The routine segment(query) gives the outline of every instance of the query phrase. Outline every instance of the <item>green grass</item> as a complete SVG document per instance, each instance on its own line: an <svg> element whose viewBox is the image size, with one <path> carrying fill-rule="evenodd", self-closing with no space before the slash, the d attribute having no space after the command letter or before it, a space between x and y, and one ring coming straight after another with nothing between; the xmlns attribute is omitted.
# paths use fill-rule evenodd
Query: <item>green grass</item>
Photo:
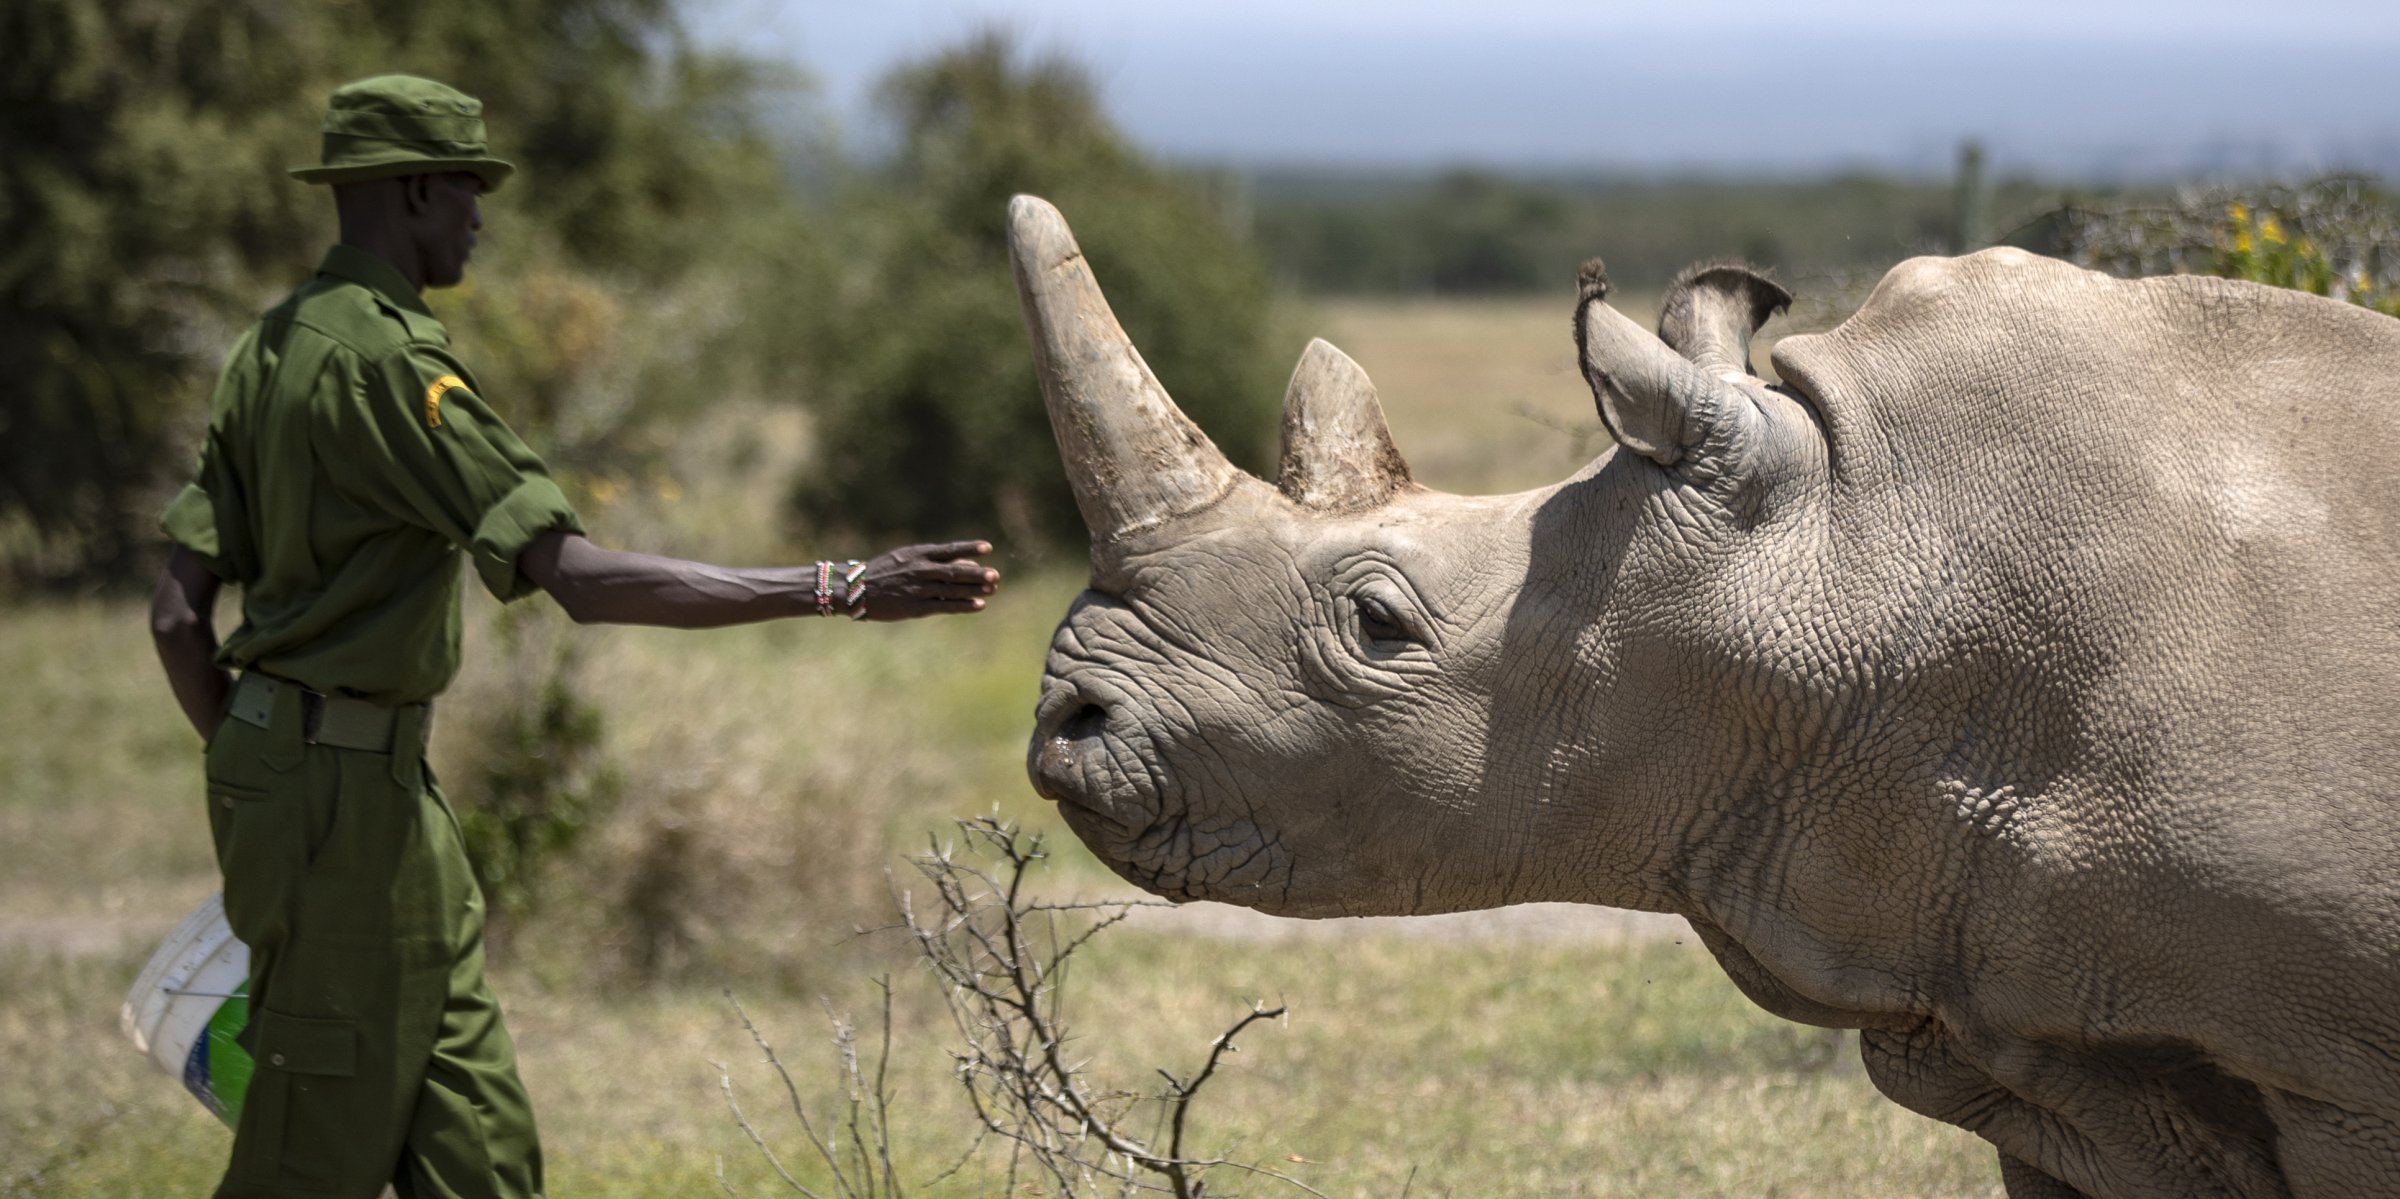
<svg viewBox="0 0 2400 1199"><path fill-rule="evenodd" d="M1541 486L1564 479L1605 446L1589 392L1579 376L1570 324L1575 297L1566 292L1553 299L1510 299L1465 303L1418 299L1352 300L1323 304L1315 334L1333 342L1361 364L1375 383L1396 443L1418 481L1437 489L1466 494L1506 493Z"/></svg>
<svg viewBox="0 0 2400 1199"><path fill-rule="evenodd" d="M971 1141L971 1120L949 1077L939 1002L892 941L850 933L887 918L886 875L956 816L998 809L1055 835L1042 886L1063 895L1121 894L1123 886L1064 833L1024 780L1021 755L1048 636L1080 578L1013 567L1000 601L984 616L895 627L806 620L705 634L556 627L586 649L583 684L600 707L623 795L544 881L541 906L502 935L493 967L542 1120L553 1194L627 1199L714 1193L717 1160L746 1195L778 1194L772 1175L723 1110L718 1060L790 1161L807 1156L720 989L735 988L820 1101L831 1097L824 1008L869 1012L872 978L890 974L899 990L899 1149L910 1181L931 1178ZM1851 1039L1778 1022L1746 1004L1698 946L1459 939L1388 932L1256 942L1211 935L1169 913L1097 940L1071 984L1070 1018L1104 1083L1145 1087L1160 1066L1188 1072L1252 998L1289 1004L1287 1021L1251 1030L1195 1116L1201 1148L1290 1170L1330 1195L1997 1195L1996 1172L1982 1143L1882 1101L1859 1073ZM151 661L138 600L26 604L0 614L0 913L0 1196L117 1197L206 1193L229 1138L178 1086L137 1056L115 1027L123 991L155 940L216 884L197 790L198 756ZM1461 491L1531 486L1563 476L1594 448L1510 410L1519 401L1562 422L1589 418L1559 305L1341 304L1323 310L1323 328L1377 376L1402 447L1430 484ZM586 513L604 541L757 561L778 552L754 532L806 431L774 424L746 441L769 448L741 471L685 462L683 494ZM472 788L458 749L512 694L514 665L490 653L489 603L471 604L470 668L436 715L437 768L462 800ZM922 1194L990 1195L999 1187L996 1163ZM670 945L653 974L634 967L645 937ZM645 886L670 897L663 916L634 901ZM1273 1186L1219 1182L1253 1196Z"/></svg>
<svg viewBox="0 0 2400 1199"><path fill-rule="evenodd" d="M0 621L0 740L0 912L17 929L39 922L145 921L163 933L176 917L171 910L198 900L190 883L214 869L203 810L196 801L199 740L188 729L149 654L145 613L137 604L88 602L8 609Z"/></svg>
<svg viewBox="0 0 2400 1199"><path fill-rule="evenodd" d="M1858 1072L1849 1038L1783 1024L1745 1005L1695 946L1647 945L1612 950L1534 943L1465 944L1386 936L1281 948L1175 935L1167 929L1105 935L1082 964L1069 1017L1100 1085L1150 1086L1153 1066L1189 1073L1252 997L1290 1004L1286 1021L1253 1028L1205 1096L1192 1135L1211 1151L1290 1170L1332 1195L1395 1195L1409 1181L1424 1195L1993 1195L1989 1154L1965 1134L1913 1117L1876 1097ZM771 1194L771 1175L725 1113L714 1062L728 1063L747 1109L805 1180L822 1180L771 1077L720 997L697 984L618 992L553 989L507 967L498 976L544 1125L554 1193L662 1197L707 1191L718 1160L748 1194ZM55 959L20 952L0 958L8 1004L0 1032L19 1071L0 1106L13 1140L0 1194L75 1196L199 1193L229 1139L203 1112L117 1040L112 1009L137 956ZM921 1183L940 1171L971 1137L963 1106L947 1078L938 1009L923 977L898 969L898 1138L905 1178ZM833 1109L832 1069L818 997L761 986L742 993L822 1115ZM865 961L826 998L849 1012L872 1011L867 972L898 963ZM928 1194L992 1194L996 1160Z"/></svg>
<svg viewBox="0 0 2400 1199"><path fill-rule="evenodd" d="M1576 300L1571 290L1550 296L1466 301L1417 298L1352 299L1319 303L1308 332L1334 342L1359 363L1376 383L1395 441L1418 482L1462 495L1506 493L1543 486L1567 477L1609 446L1576 357L1571 322ZM1769 378L1772 345L1784 335L1833 323L1830 314L1814 312L1771 320L1751 346L1754 367ZM1654 327L1658 297L1652 293L1613 296L1611 303L1644 328Z"/></svg>

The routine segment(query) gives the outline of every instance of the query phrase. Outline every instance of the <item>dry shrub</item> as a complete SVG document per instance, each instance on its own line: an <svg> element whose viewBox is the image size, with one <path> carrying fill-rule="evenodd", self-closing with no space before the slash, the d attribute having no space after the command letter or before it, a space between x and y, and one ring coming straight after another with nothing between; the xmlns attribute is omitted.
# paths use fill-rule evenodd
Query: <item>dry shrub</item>
<svg viewBox="0 0 2400 1199"><path fill-rule="evenodd" d="M434 765L455 808L467 854L499 929L538 903L549 861L571 852L589 829L604 817L618 791L619 778L605 751L603 714L585 697L581 679L587 648L553 607L518 605L495 614L484 626L483 669L461 674L464 685L437 705L437 719L446 727L434 746Z"/></svg>
<svg viewBox="0 0 2400 1199"><path fill-rule="evenodd" d="M1156 1070L1164 1085L1111 1086L1092 1072L1092 1039L1066 1025L1069 961L1138 906L1166 906L1159 900L1052 901L1041 897L1030 876L1050 858L1043 837L996 816L955 820L957 836L908 859L923 886L894 892L898 929L906 933L951 1018L946 1053L979 1129L942 1173L920 1188L930 1189L996 1149L1006 1173L996 1193L1097 1197L1159 1193L1187 1199L1211 1196L1210 1173L1276 1183L1322 1199L1322 1192L1278 1170L1189 1149L1186 1136L1190 1110L1251 1024L1282 1019L1286 1009L1255 1004L1210 1041L1203 1063L1188 1075ZM744 1109L726 1063L718 1063L720 1086L735 1121L790 1192L814 1199L894 1199L905 1193L893 1146L895 1103L890 1078L895 1032L892 984L887 976L875 983L882 999L871 1051L863 1053L856 1023L831 1011L839 1105L812 1111L790 1069L729 989L726 993L746 1031L777 1079L806 1146L830 1179L822 1191L804 1184ZM718 1181L726 1193L739 1196L719 1161Z"/></svg>
<svg viewBox="0 0 2400 1199"><path fill-rule="evenodd" d="M574 852L547 865L544 941L628 980L774 977L793 984L797 973L826 968L857 927L877 922L885 897L891 825L958 772L951 750L920 745L899 704L856 696L884 631L823 623L686 634L656 630L574 630L590 642L585 689L607 714L607 747L620 786L606 818Z"/></svg>
<svg viewBox="0 0 2400 1199"><path fill-rule="evenodd" d="M862 801L860 780L807 765L810 746L797 742L792 731L755 726L713 736L681 730L653 739L640 752L641 765L627 786L627 798L589 859L579 866L603 926L592 930L607 962L646 982L703 973L709 977L798 970L868 920L882 894L882 810Z"/></svg>
<svg viewBox="0 0 2400 1199"><path fill-rule="evenodd" d="M537 719L553 682L598 716L592 750L611 784L608 803L533 864L535 900L501 937L509 950L554 958L564 977L652 982L692 975L788 974L874 916L882 899L886 817L905 796L930 791L935 769L914 760L876 705L837 702L861 665L842 656L867 631L836 625L689 632L576 627L544 597L502 608L472 593L463 672L438 705L435 765L462 814L489 800L495 760L513 761L516 780L537 780L545 763L515 735ZM646 470L615 474L562 473L595 540L604 545L736 564L796 559L766 514L809 445L805 418L788 407L730 399L693 414ZM562 787L592 768L563 753L550 762Z"/></svg>

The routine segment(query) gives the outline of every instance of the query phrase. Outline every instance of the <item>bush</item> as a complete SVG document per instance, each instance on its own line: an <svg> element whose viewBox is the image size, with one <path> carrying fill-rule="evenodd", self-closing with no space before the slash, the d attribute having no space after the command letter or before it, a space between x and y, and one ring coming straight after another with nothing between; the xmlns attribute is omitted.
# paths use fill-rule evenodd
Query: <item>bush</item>
<svg viewBox="0 0 2400 1199"><path fill-rule="evenodd" d="M156 564L158 508L188 474L217 367L240 326L303 278L334 232L327 193L289 180L285 168L314 158L325 97L342 80L397 70L434 75L484 99L496 150L522 170L487 207L499 246L519 239L557 252L549 270L585 291L673 288L695 271L738 261L749 273L740 287L786 267L793 212L777 147L762 128L767 100L792 81L755 64L693 52L683 45L669 0L357 0L333 6L250 0L194 5L118 0L15 0L0 9L0 134L9 161L0 174L0 373L11 382L0 390L0 585L130 580ZM795 361L784 336L718 336L694 349L787 374ZM496 398L557 387L554 376L479 361L468 358ZM694 391L726 375L721 369L682 384ZM546 429L520 429L539 446Z"/></svg>
<svg viewBox="0 0 2400 1199"><path fill-rule="evenodd" d="M910 859L931 892L896 894L897 921L935 982L958 1037L947 1049L981 1131L937 1182L960 1172L991 1143L1007 1153L1006 1194L1030 1192L1072 1197L1161 1193L1191 1199L1213 1194L1206 1175L1219 1170L1321 1196L1321 1192L1277 1170L1189 1149L1187 1120L1198 1098L1251 1024L1282 1019L1287 1008L1256 1003L1213 1040L1201 1067L1185 1076L1159 1069L1164 1086L1138 1090L1104 1085L1092 1075L1092 1040L1066 1024L1071 959L1138 906L1165 906L1160 900L1058 902L1037 897L1027 882L1048 855L1043 836L989 815L957 821L960 839ZM889 1082L895 1027L889 977L877 980L882 999L876 1051L862 1055L857 1026L843 1016L832 1019L843 1111L812 1114L791 1071L729 989L726 993L751 1040L779 1081L808 1148L832 1180L827 1189L840 1199L895 1199L906 1192L893 1154L894 1094ZM737 1100L730 1070L719 1062L720 1086L735 1121L792 1193L820 1196L796 1177Z"/></svg>
<svg viewBox="0 0 2400 1199"><path fill-rule="evenodd" d="M882 89L882 103L902 134L897 159L849 198L841 218L845 284L823 334L819 459L795 487L796 511L816 528L881 541L999 533L1021 548L1080 543L1083 533L1048 426L1008 265L1005 210L1014 193L1040 193L1065 212L1125 328L1165 386L1236 462L1258 469L1270 455L1284 363L1267 354L1268 290L1263 265L1205 181L1150 165L1110 126L1081 71L1055 58L1022 65L1005 37L991 36L896 74Z"/></svg>
<svg viewBox="0 0 2400 1199"><path fill-rule="evenodd" d="M500 702L484 704L464 727L445 728L441 743L445 762L462 766L467 786L451 788L467 855L494 918L523 914L535 901L545 864L569 856L621 793L621 776L602 751L602 713L579 693L584 643L562 617L546 607L521 604L501 609L491 628L499 645L485 649L511 666L500 678Z"/></svg>
<svg viewBox="0 0 2400 1199"><path fill-rule="evenodd" d="M189 8L114 0L22 0L0 8L0 138L8 163L0 173L0 221L9 230L0 260L0 469L0 517L18 526L7 574L122 577L134 570L167 489L163 475L188 470L205 408L206 378L253 299L253 273L294 274L304 269L303 192L297 184L265 185L304 147L313 148L313 123L288 101L316 88L301 64L318 60L326 49L318 23L286 27L283 6L247 0Z"/></svg>
<svg viewBox="0 0 2400 1199"><path fill-rule="evenodd" d="M2321 294L2400 317L2400 207L2369 180L2339 175L2296 186L2192 189L2167 205L2104 211L2069 209L2058 215L2062 255L2081 263L2127 275L2200 272Z"/></svg>

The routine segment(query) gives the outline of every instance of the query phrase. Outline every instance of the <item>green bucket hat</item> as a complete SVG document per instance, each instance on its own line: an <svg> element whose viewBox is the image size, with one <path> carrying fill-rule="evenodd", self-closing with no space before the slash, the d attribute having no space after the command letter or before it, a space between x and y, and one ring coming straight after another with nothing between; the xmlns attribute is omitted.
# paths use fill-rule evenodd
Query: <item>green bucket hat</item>
<svg viewBox="0 0 2400 1199"><path fill-rule="evenodd" d="M469 171L479 176L485 193L496 191L515 169L511 163L489 156L480 101L439 82L395 73L348 83L333 91L323 123L321 164L290 169L291 176L309 184L333 184L440 171Z"/></svg>

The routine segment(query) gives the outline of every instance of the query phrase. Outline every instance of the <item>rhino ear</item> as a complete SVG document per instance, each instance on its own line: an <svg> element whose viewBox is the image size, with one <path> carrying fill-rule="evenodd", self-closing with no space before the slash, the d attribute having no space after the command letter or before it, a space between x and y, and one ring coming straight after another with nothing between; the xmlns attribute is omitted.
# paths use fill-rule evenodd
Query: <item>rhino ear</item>
<svg viewBox="0 0 2400 1199"><path fill-rule="evenodd" d="M1773 315L1790 307L1792 295L1757 269L1738 261L1711 261L1688 266L1671 282L1661 306L1658 335L1671 348L1712 375L1731 370L1755 376L1748 351L1752 335Z"/></svg>
<svg viewBox="0 0 2400 1199"><path fill-rule="evenodd" d="M1305 508L1326 512L1356 511L1380 505L1411 484L1410 472L1390 436L1374 386L1360 365L1329 343L1318 338L1309 344L1292 376L1285 398L1277 486L1288 498Z"/></svg>
<svg viewBox="0 0 2400 1199"><path fill-rule="evenodd" d="M1690 362L1605 302L1610 290L1603 263L1596 258L1584 263L1579 279L1579 299L1575 326L1580 364L1606 426L1620 444L1662 466L1676 467L1696 452L1720 457L1741 452L1750 439L1741 436L1743 426L1760 420L1755 402L1736 383ZM1737 473L1739 462L1713 462L1710 473L1721 476Z"/></svg>

